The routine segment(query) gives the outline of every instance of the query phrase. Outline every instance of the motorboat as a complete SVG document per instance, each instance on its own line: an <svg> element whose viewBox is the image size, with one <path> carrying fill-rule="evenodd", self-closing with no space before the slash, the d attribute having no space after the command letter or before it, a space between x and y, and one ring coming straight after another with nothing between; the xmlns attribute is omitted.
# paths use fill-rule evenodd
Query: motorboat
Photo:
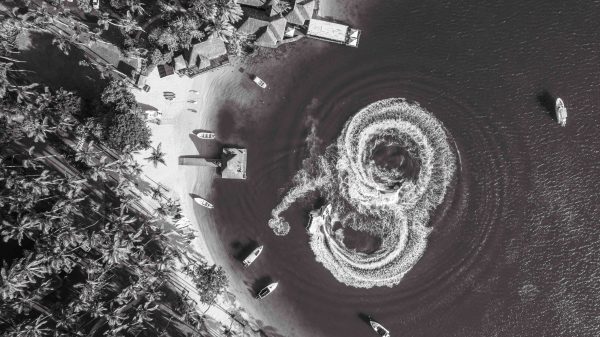
<svg viewBox="0 0 600 337"><path fill-rule="evenodd" d="M214 207L211 203L204 199L198 196L194 197L193 196L193 200L200 205L209 209L215 208Z"/></svg>
<svg viewBox="0 0 600 337"><path fill-rule="evenodd" d="M257 293L257 299L262 299L269 295L271 293L277 288L278 284L278 282L276 282L269 284L269 285L262 289Z"/></svg>
<svg viewBox="0 0 600 337"><path fill-rule="evenodd" d="M243 263L244 267L247 267L251 265L261 253L264 247L264 246L261 245L253 250L244 260Z"/></svg>
<svg viewBox="0 0 600 337"><path fill-rule="evenodd" d="M267 88L267 84L260 78L257 76L253 76L253 81L259 86L264 89L266 89Z"/></svg>
<svg viewBox="0 0 600 337"><path fill-rule="evenodd" d="M215 137L215 133L211 132L205 132L201 131L194 134L201 139L214 139Z"/></svg>
<svg viewBox="0 0 600 337"><path fill-rule="evenodd" d="M369 322L374 331L379 335L377 336L386 337L390 337L390 332L379 323L371 319L370 320Z"/></svg>
<svg viewBox="0 0 600 337"><path fill-rule="evenodd" d="M555 109L556 117L558 122L562 127L566 126L567 112L567 110L562 99L561 98L557 98L556 100Z"/></svg>

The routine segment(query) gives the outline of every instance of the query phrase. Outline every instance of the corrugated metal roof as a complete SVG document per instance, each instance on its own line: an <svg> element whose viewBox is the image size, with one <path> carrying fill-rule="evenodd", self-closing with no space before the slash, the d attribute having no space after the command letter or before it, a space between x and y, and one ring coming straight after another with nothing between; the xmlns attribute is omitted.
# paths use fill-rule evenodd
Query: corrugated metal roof
<svg viewBox="0 0 600 337"><path fill-rule="evenodd" d="M323 38L341 42L346 42L346 35L348 31L348 26L336 23L315 19L310 19L307 34Z"/></svg>

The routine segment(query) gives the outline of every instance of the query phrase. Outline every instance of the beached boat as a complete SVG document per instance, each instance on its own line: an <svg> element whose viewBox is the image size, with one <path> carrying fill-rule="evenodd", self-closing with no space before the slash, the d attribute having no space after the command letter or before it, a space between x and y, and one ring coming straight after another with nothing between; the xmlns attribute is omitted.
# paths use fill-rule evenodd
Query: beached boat
<svg viewBox="0 0 600 337"><path fill-rule="evenodd" d="M369 322L374 331L380 336L383 337L390 337L390 332L379 323L371 319Z"/></svg>
<svg viewBox="0 0 600 337"><path fill-rule="evenodd" d="M201 139L215 139L215 133L211 132L201 132L203 131L195 133L196 136Z"/></svg>
<svg viewBox="0 0 600 337"><path fill-rule="evenodd" d="M244 260L243 263L244 267L247 267L252 264L261 253L263 249L264 246L261 245L253 250Z"/></svg>
<svg viewBox="0 0 600 337"><path fill-rule="evenodd" d="M258 299L262 299L269 295L271 293L277 288L278 284L278 282L276 282L269 284L269 285L262 289L258 292L257 297Z"/></svg>
<svg viewBox="0 0 600 337"><path fill-rule="evenodd" d="M202 198L197 196L198 197L193 197L193 200L197 203L202 206L211 209L215 207L211 204L211 203L206 200Z"/></svg>
<svg viewBox="0 0 600 337"><path fill-rule="evenodd" d="M567 112L567 110L561 98L556 98L555 110L558 123L562 126L566 126Z"/></svg>
<svg viewBox="0 0 600 337"><path fill-rule="evenodd" d="M260 78L257 76L253 76L253 81L259 86L264 89L267 88L267 84Z"/></svg>

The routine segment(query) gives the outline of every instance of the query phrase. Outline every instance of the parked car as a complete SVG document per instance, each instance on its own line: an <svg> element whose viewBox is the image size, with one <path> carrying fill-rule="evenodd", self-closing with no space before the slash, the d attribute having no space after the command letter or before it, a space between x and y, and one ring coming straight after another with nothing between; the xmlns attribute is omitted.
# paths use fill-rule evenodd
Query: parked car
<svg viewBox="0 0 600 337"><path fill-rule="evenodd" d="M143 86L143 90L146 92L149 92L151 88L150 86L146 84L146 85Z"/></svg>
<svg viewBox="0 0 600 337"><path fill-rule="evenodd" d="M268 88L267 87L267 85L262 79L255 75L254 77L253 75L253 81L259 86L264 89Z"/></svg>

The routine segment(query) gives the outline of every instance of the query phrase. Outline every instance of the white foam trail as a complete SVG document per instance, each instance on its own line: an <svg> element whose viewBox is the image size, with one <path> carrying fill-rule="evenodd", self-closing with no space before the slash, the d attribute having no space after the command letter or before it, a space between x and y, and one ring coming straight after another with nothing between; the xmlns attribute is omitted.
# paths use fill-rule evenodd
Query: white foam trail
<svg viewBox="0 0 600 337"><path fill-rule="evenodd" d="M310 155L294 179L294 185L273 212L269 225L278 236L289 233L289 224L279 215L297 200L315 191L324 195L332 206L334 218L339 219L344 226L376 235L382 240L381 247L371 255L348 249L339 238L343 236L333 231L333 220L327 219L311 232L310 245L317 259L341 282L354 287L392 286L398 284L402 278L417 262L424 252L430 230L427 226L431 211L442 202L447 188L455 172L455 156L448 142L448 136L440 122L418 104L410 104L403 99L393 98L376 102L362 109L347 122L336 144L329 147L324 155L318 156L311 146ZM385 142L401 145L412 159L419 163L419 170L416 179L406 179L399 169L382 168L376 165L372 157L375 148ZM316 130L313 123L312 136Z"/></svg>

